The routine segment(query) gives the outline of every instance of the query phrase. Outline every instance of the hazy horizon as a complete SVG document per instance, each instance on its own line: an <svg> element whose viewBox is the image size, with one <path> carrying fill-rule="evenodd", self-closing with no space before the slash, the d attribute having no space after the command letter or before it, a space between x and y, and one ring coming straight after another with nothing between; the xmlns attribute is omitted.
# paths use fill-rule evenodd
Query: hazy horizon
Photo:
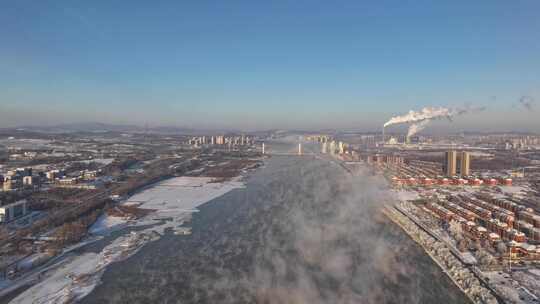
<svg viewBox="0 0 540 304"><path fill-rule="evenodd" d="M385 1L374 3L312 1L308 2L256 3L249 1L218 3L206 1L153 3L138 1L112 3L104 1L74 3L69 1L50 3L20 1L0 4L0 34L3 38L0 48L0 127L38 126L82 122L184 127L198 129L234 129L243 130L298 129L309 130L330 129L379 130L391 117L427 107L459 108L465 105L485 106L486 110L435 123L426 131L523 131L540 132L537 114L540 109L540 39L540 19L536 18L540 2L470 1L459 0L448 3L419 3L407 4L397 1Z"/></svg>

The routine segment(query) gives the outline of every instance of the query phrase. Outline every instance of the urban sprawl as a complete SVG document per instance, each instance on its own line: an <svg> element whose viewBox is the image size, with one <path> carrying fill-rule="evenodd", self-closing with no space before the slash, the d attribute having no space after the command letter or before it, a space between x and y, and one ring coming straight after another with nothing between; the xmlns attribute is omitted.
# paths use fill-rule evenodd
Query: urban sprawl
<svg viewBox="0 0 540 304"><path fill-rule="evenodd" d="M464 134L437 136L403 136L398 134L350 133L337 132L321 134L275 131L246 134L209 134L179 135L154 133L82 132L55 134L15 130L0 134L0 180L2 184L0 195L0 292L6 293L74 246L92 237L91 227L103 213L134 220L153 211L120 203L144 187L174 176L209 177L216 181L229 180L261 165L265 157L273 157L272 145L281 138L293 138L289 155L305 157L322 157L337 162L351 172L359 168L383 175L387 180L395 199L381 208L384 214L407 232L475 303L537 303L540 296L540 135L507 133L501 134Z"/></svg>

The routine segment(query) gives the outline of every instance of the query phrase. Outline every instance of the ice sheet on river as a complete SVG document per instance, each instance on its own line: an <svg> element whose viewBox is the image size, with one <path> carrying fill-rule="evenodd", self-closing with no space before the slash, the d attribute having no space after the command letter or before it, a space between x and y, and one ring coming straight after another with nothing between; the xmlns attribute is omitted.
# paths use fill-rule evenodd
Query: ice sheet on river
<svg viewBox="0 0 540 304"><path fill-rule="evenodd" d="M153 187L133 196L127 200L126 204L134 204L141 208L155 210L155 211L136 224L141 225L155 224L156 220L164 219L168 221L164 224L156 226L153 230L159 233L163 233L166 228L176 229L192 212L196 212L197 207L226 193L233 189L243 187L243 183L237 180L215 183L213 178L203 177L178 177L160 183Z"/></svg>

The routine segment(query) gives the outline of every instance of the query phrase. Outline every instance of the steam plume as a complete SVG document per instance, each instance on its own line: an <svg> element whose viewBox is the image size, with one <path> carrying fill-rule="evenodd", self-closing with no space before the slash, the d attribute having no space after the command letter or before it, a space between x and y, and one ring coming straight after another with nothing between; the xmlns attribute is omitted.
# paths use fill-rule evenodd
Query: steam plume
<svg viewBox="0 0 540 304"><path fill-rule="evenodd" d="M408 138L409 138L417 133L421 131L429 124L430 120L426 120L422 121L419 121L421 122L411 124L408 130L407 137Z"/></svg>
<svg viewBox="0 0 540 304"><path fill-rule="evenodd" d="M393 117L383 125L383 129L388 126L399 124L411 124L408 130L407 136L409 137L424 129L431 121L445 118L452 122L453 117L473 112L479 112L485 110L485 107L475 107L467 106L462 108L429 107L425 107L420 111L409 111L407 114Z"/></svg>
<svg viewBox="0 0 540 304"><path fill-rule="evenodd" d="M438 119L443 118L447 118L457 114L455 111L448 108L441 107L437 108L431 107L426 107L419 111L410 111L404 115L392 117L390 120L385 123L383 127L386 127L392 125L399 124L421 122L419 121Z"/></svg>
<svg viewBox="0 0 540 304"><path fill-rule="evenodd" d="M521 96L519 100L519 104L521 105L529 111L533 111L534 110L533 108L534 100L531 96L523 95L525 96Z"/></svg>

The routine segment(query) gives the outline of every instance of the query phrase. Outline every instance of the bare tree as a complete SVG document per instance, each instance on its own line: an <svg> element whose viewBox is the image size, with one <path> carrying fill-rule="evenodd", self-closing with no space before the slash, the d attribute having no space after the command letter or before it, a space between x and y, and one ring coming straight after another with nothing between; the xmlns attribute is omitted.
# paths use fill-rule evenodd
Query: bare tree
<svg viewBox="0 0 540 304"><path fill-rule="evenodd" d="M497 245L497 252L500 253L501 256L505 255L507 252L507 247L505 243L501 241Z"/></svg>
<svg viewBox="0 0 540 304"><path fill-rule="evenodd" d="M450 221L449 230L451 236L458 242L462 240L463 238L463 231L462 227L460 223L456 221Z"/></svg>

